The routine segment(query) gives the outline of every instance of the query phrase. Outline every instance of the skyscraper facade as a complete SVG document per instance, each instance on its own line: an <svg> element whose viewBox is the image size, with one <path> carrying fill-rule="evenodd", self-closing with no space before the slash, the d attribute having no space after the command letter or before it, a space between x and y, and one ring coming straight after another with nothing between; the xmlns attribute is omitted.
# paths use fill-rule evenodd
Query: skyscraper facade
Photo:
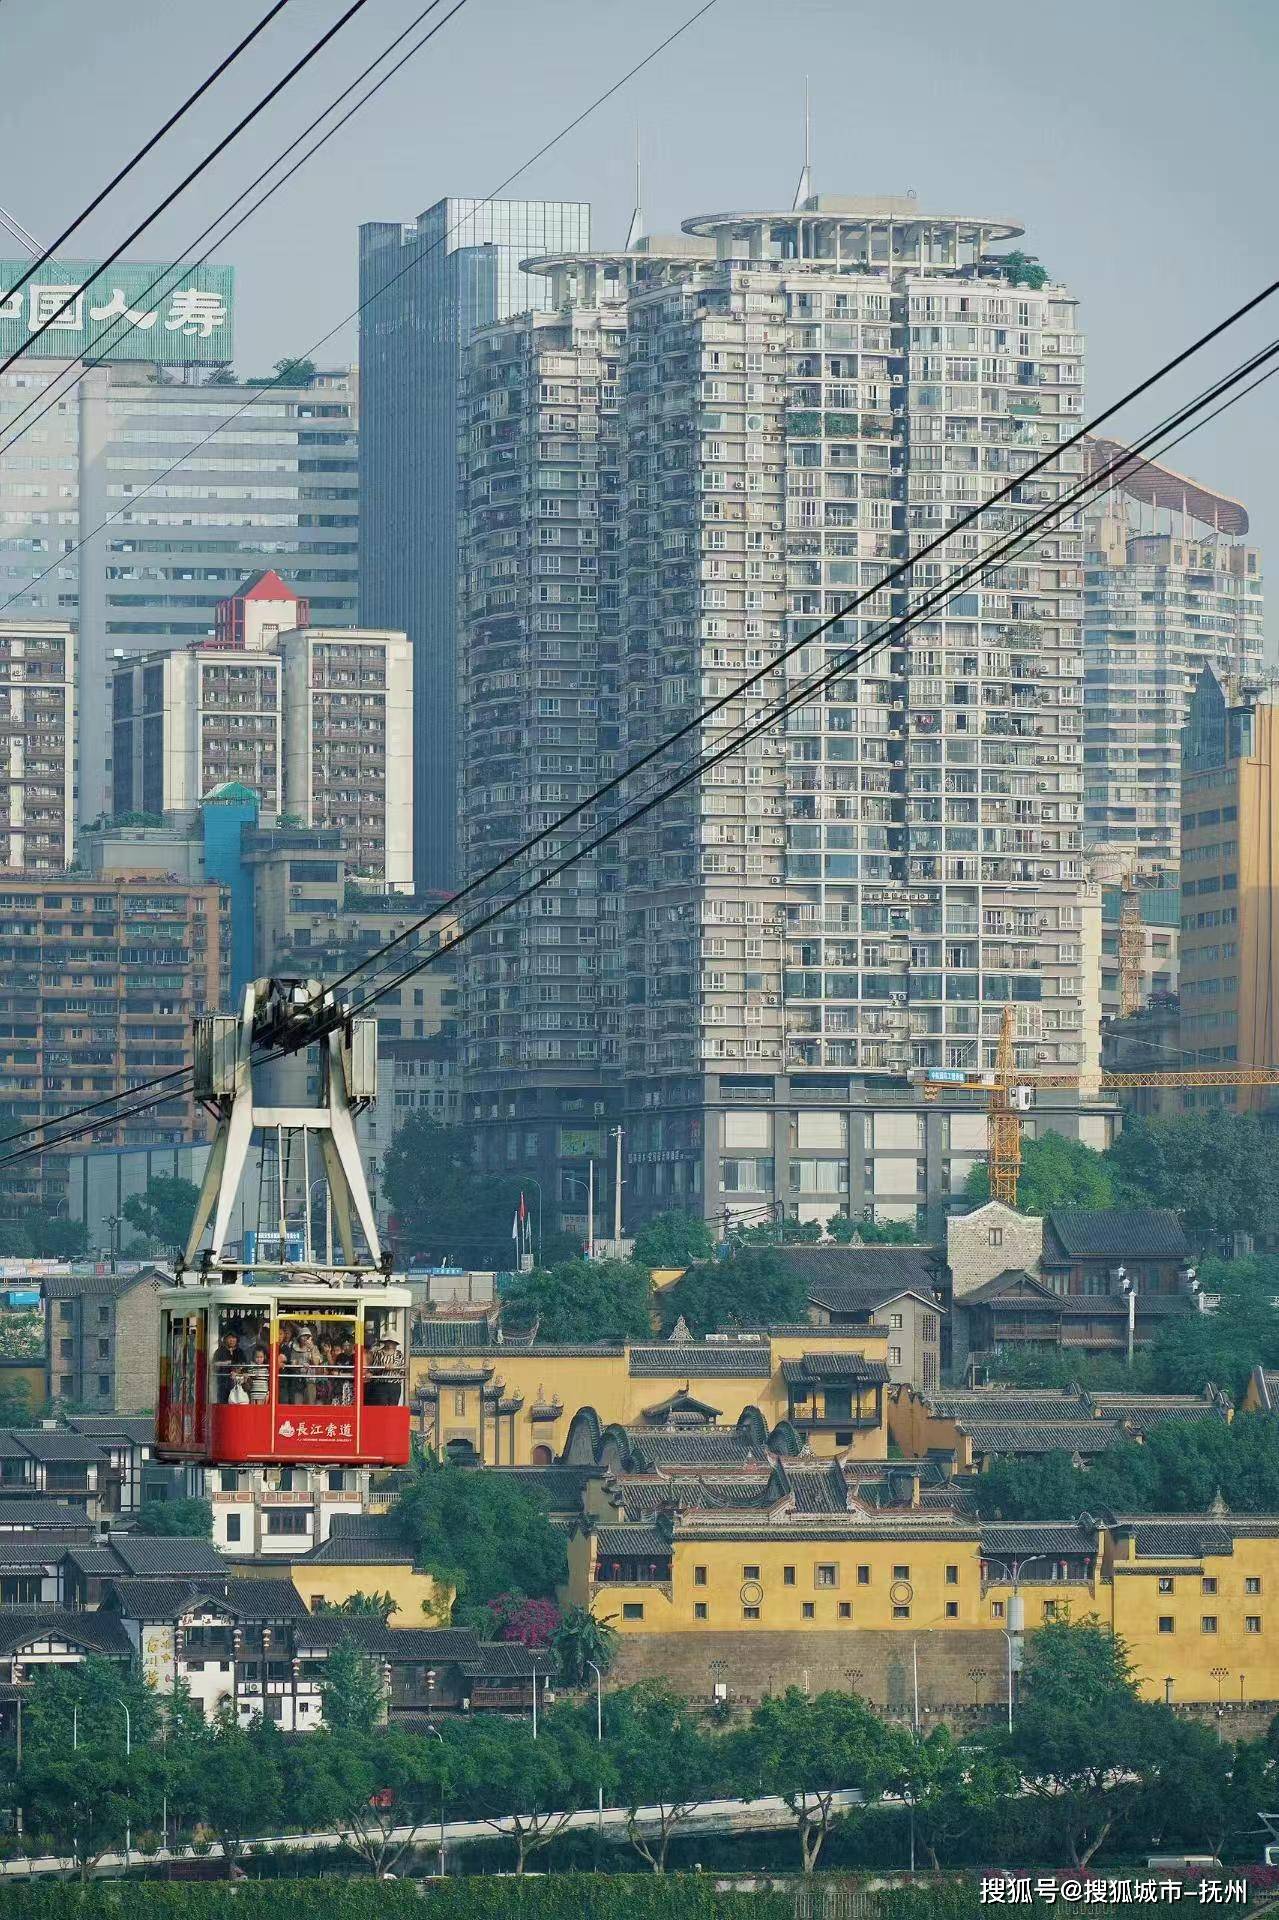
<svg viewBox="0 0 1279 1920"><path fill-rule="evenodd" d="M598 1083L627 1126L628 1219L672 1205L820 1218L840 1210L904 1217L940 1203L982 1152L981 1115L920 1101L910 1076L989 1066L1005 1005L1014 1006L1020 1063L1064 1070L1089 1064L1096 1044L1083 1022L1081 531L1071 516L887 644L624 835L615 915L604 905L581 944L597 953ZM923 216L914 202L820 198L786 214L736 213L685 222L698 253L649 276L629 275L608 329L623 340L617 386L619 687L593 717L625 765L691 722L692 733L657 765L669 772L751 724L1069 486L1082 467L1073 450L887 588L883 576L1074 431L1082 405L1081 341L1073 297L1058 284L1016 285L990 247L1021 232L1008 221ZM487 461L537 434L546 473L558 470L557 378L554 360L514 373L498 406L484 396L481 439ZM540 896L522 960L505 947L479 1008L468 1000L471 1045L501 1040L504 984L557 948L561 969L573 932L551 893ZM509 543L509 572L472 584L499 598L509 630L553 607L539 509ZM503 688L510 734L581 726L580 690L570 674L551 691L549 659ZM527 1062L514 1041L497 1051L511 1071L496 1117L517 1123ZM563 270L551 277L557 315L576 329L581 298ZM773 662L861 592L870 600L773 670ZM697 712L751 672L763 677L704 725ZM533 1146L511 1123L497 1152L517 1159ZM507 804L535 818L531 773ZM558 968L545 1004L566 1011ZM632 786L632 800L651 792L656 768ZM483 620L468 608L467 654Z"/></svg>
<svg viewBox="0 0 1279 1920"><path fill-rule="evenodd" d="M458 735L457 597L459 388L463 352L475 328L547 303L546 282L526 276L519 263L532 253L589 246L589 208L585 203L448 199L438 202L410 225L373 223L362 226L360 238L362 433L360 480L364 525L361 541L361 622L407 631L414 651L416 874L419 888L451 887L457 883Z"/></svg>
<svg viewBox="0 0 1279 1920"><path fill-rule="evenodd" d="M1258 681L1262 664L1263 588L1259 550L1244 543L1249 518L1242 504L1154 462L1141 462L1090 518L1085 593L1084 663L1085 671L1085 833L1089 845L1121 859L1134 873L1175 872L1180 856L1180 780L1182 731L1204 666L1238 681ZM1093 458L1114 457L1110 442L1093 443Z"/></svg>

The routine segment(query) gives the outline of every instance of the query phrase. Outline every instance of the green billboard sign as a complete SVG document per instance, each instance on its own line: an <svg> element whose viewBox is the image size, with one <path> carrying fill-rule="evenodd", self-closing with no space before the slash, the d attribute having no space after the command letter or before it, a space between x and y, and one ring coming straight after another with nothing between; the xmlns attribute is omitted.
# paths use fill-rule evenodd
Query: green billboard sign
<svg viewBox="0 0 1279 1920"><path fill-rule="evenodd" d="M25 284L10 292L31 263L20 260L0 260L0 356L24 347L27 359L142 361L167 366L230 364L233 358L234 269L230 266L166 267L160 264L121 262L101 270L94 261L49 260ZM68 298L72 303L55 319L51 318ZM45 331L32 338L45 321L51 321Z"/></svg>

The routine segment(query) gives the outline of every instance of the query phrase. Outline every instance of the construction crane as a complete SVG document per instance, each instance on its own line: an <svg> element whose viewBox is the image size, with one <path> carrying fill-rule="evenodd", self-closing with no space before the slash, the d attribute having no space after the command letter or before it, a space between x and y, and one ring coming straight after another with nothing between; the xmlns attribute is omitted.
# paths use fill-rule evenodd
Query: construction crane
<svg viewBox="0 0 1279 1920"><path fill-rule="evenodd" d="M1015 1064L1013 1008L1003 1010L994 1067L986 1070L919 1068L910 1075L927 1102L946 1092L984 1094L987 1111L987 1154L991 1198L1016 1206L1021 1163L1021 1137L1024 1115L1032 1109L1036 1090L1053 1088L1106 1093L1137 1089L1165 1089L1279 1087L1279 1066L1226 1066L1164 1070L1041 1072L1019 1069Z"/></svg>
<svg viewBox="0 0 1279 1920"><path fill-rule="evenodd" d="M1122 890L1118 939L1118 977L1121 1018L1129 1018L1140 1012L1143 1006L1142 967L1144 948L1140 895L1135 872Z"/></svg>

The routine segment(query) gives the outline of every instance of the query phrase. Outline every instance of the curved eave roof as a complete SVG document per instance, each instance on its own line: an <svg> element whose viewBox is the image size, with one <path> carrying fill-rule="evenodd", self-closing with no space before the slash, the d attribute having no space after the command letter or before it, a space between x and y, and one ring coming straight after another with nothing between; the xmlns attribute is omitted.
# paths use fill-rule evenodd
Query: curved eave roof
<svg viewBox="0 0 1279 1920"><path fill-rule="evenodd" d="M1182 474L1160 462L1133 456L1119 473L1118 486L1121 491L1145 504L1186 512L1201 523L1233 536L1246 534L1250 525L1247 510L1240 501ZM1121 459L1126 451L1122 443L1090 435L1086 444L1095 469Z"/></svg>
<svg viewBox="0 0 1279 1920"><path fill-rule="evenodd" d="M967 227L980 232L986 242L1018 238L1026 232L1023 225L1005 218L931 213L918 209L911 211L893 203L858 202L849 200L818 208L730 211L693 216L681 222L682 231L694 236L712 239L722 228L763 224L856 225L896 226Z"/></svg>

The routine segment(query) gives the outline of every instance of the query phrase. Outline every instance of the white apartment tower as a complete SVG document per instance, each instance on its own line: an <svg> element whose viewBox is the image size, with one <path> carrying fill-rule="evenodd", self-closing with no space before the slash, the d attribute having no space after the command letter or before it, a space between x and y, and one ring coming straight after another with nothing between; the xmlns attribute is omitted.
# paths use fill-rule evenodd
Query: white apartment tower
<svg viewBox="0 0 1279 1920"><path fill-rule="evenodd" d="M1013 1005L1022 1064L1067 1070L1086 1063L1081 919L1082 539L1072 516L886 645L624 835L617 911L597 915L598 1091L627 1127L627 1223L672 1204L719 1215L779 1205L817 1219L841 1210L905 1217L943 1205L985 1144L981 1115L919 1100L909 1074L990 1064L1004 1006ZM793 212L721 214L684 222L697 253L671 256L660 273L620 275L617 419L620 685L612 707L601 690L600 729L624 766L691 721L690 736L632 783L629 802L765 713L1069 487L1083 467L1074 449L887 588L883 577L1076 429L1082 405L1082 349L1073 297L990 251L1022 231L1007 220L924 216L913 199L814 199ZM512 628L534 624L555 578L534 570L544 537L536 517L514 515L504 605ZM570 672L557 694L511 683L510 729L567 723L581 691ZM752 691L697 727L703 706L762 668ZM563 301L547 325L577 326L579 299L559 261ZM510 440L533 433L529 384L522 380ZM514 1124L494 1157L519 1162L533 1147ZM873 598L807 646L812 629L864 592ZM491 1118L519 1120L518 1075ZM538 459L552 464L553 423L540 413ZM537 913L557 925L555 896L538 896ZM1062 1127L1090 1139L1089 1122L1061 1116ZM535 545L521 571L522 526ZM536 405L556 406L548 376Z"/></svg>
<svg viewBox="0 0 1279 1920"><path fill-rule="evenodd" d="M0 865L13 872L56 873L71 865L74 841L74 756L75 640L70 624L60 620L0 619Z"/></svg>
<svg viewBox="0 0 1279 1920"><path fill-rule="evenodd" d="M1123 481L1089 518L1084 631L1084 816L1086 841L1117 870L1145 876L1176 872L1180 857L1181 746L1192 696L1205 666L1244 684L1261 681L1263 651L1263 587L1259 551L1242 540L1250 524L1243 504L1150 460L1124 470ZM1099 465L1117 457L1114 443L1094 441L1089 454Z"/></svg>

